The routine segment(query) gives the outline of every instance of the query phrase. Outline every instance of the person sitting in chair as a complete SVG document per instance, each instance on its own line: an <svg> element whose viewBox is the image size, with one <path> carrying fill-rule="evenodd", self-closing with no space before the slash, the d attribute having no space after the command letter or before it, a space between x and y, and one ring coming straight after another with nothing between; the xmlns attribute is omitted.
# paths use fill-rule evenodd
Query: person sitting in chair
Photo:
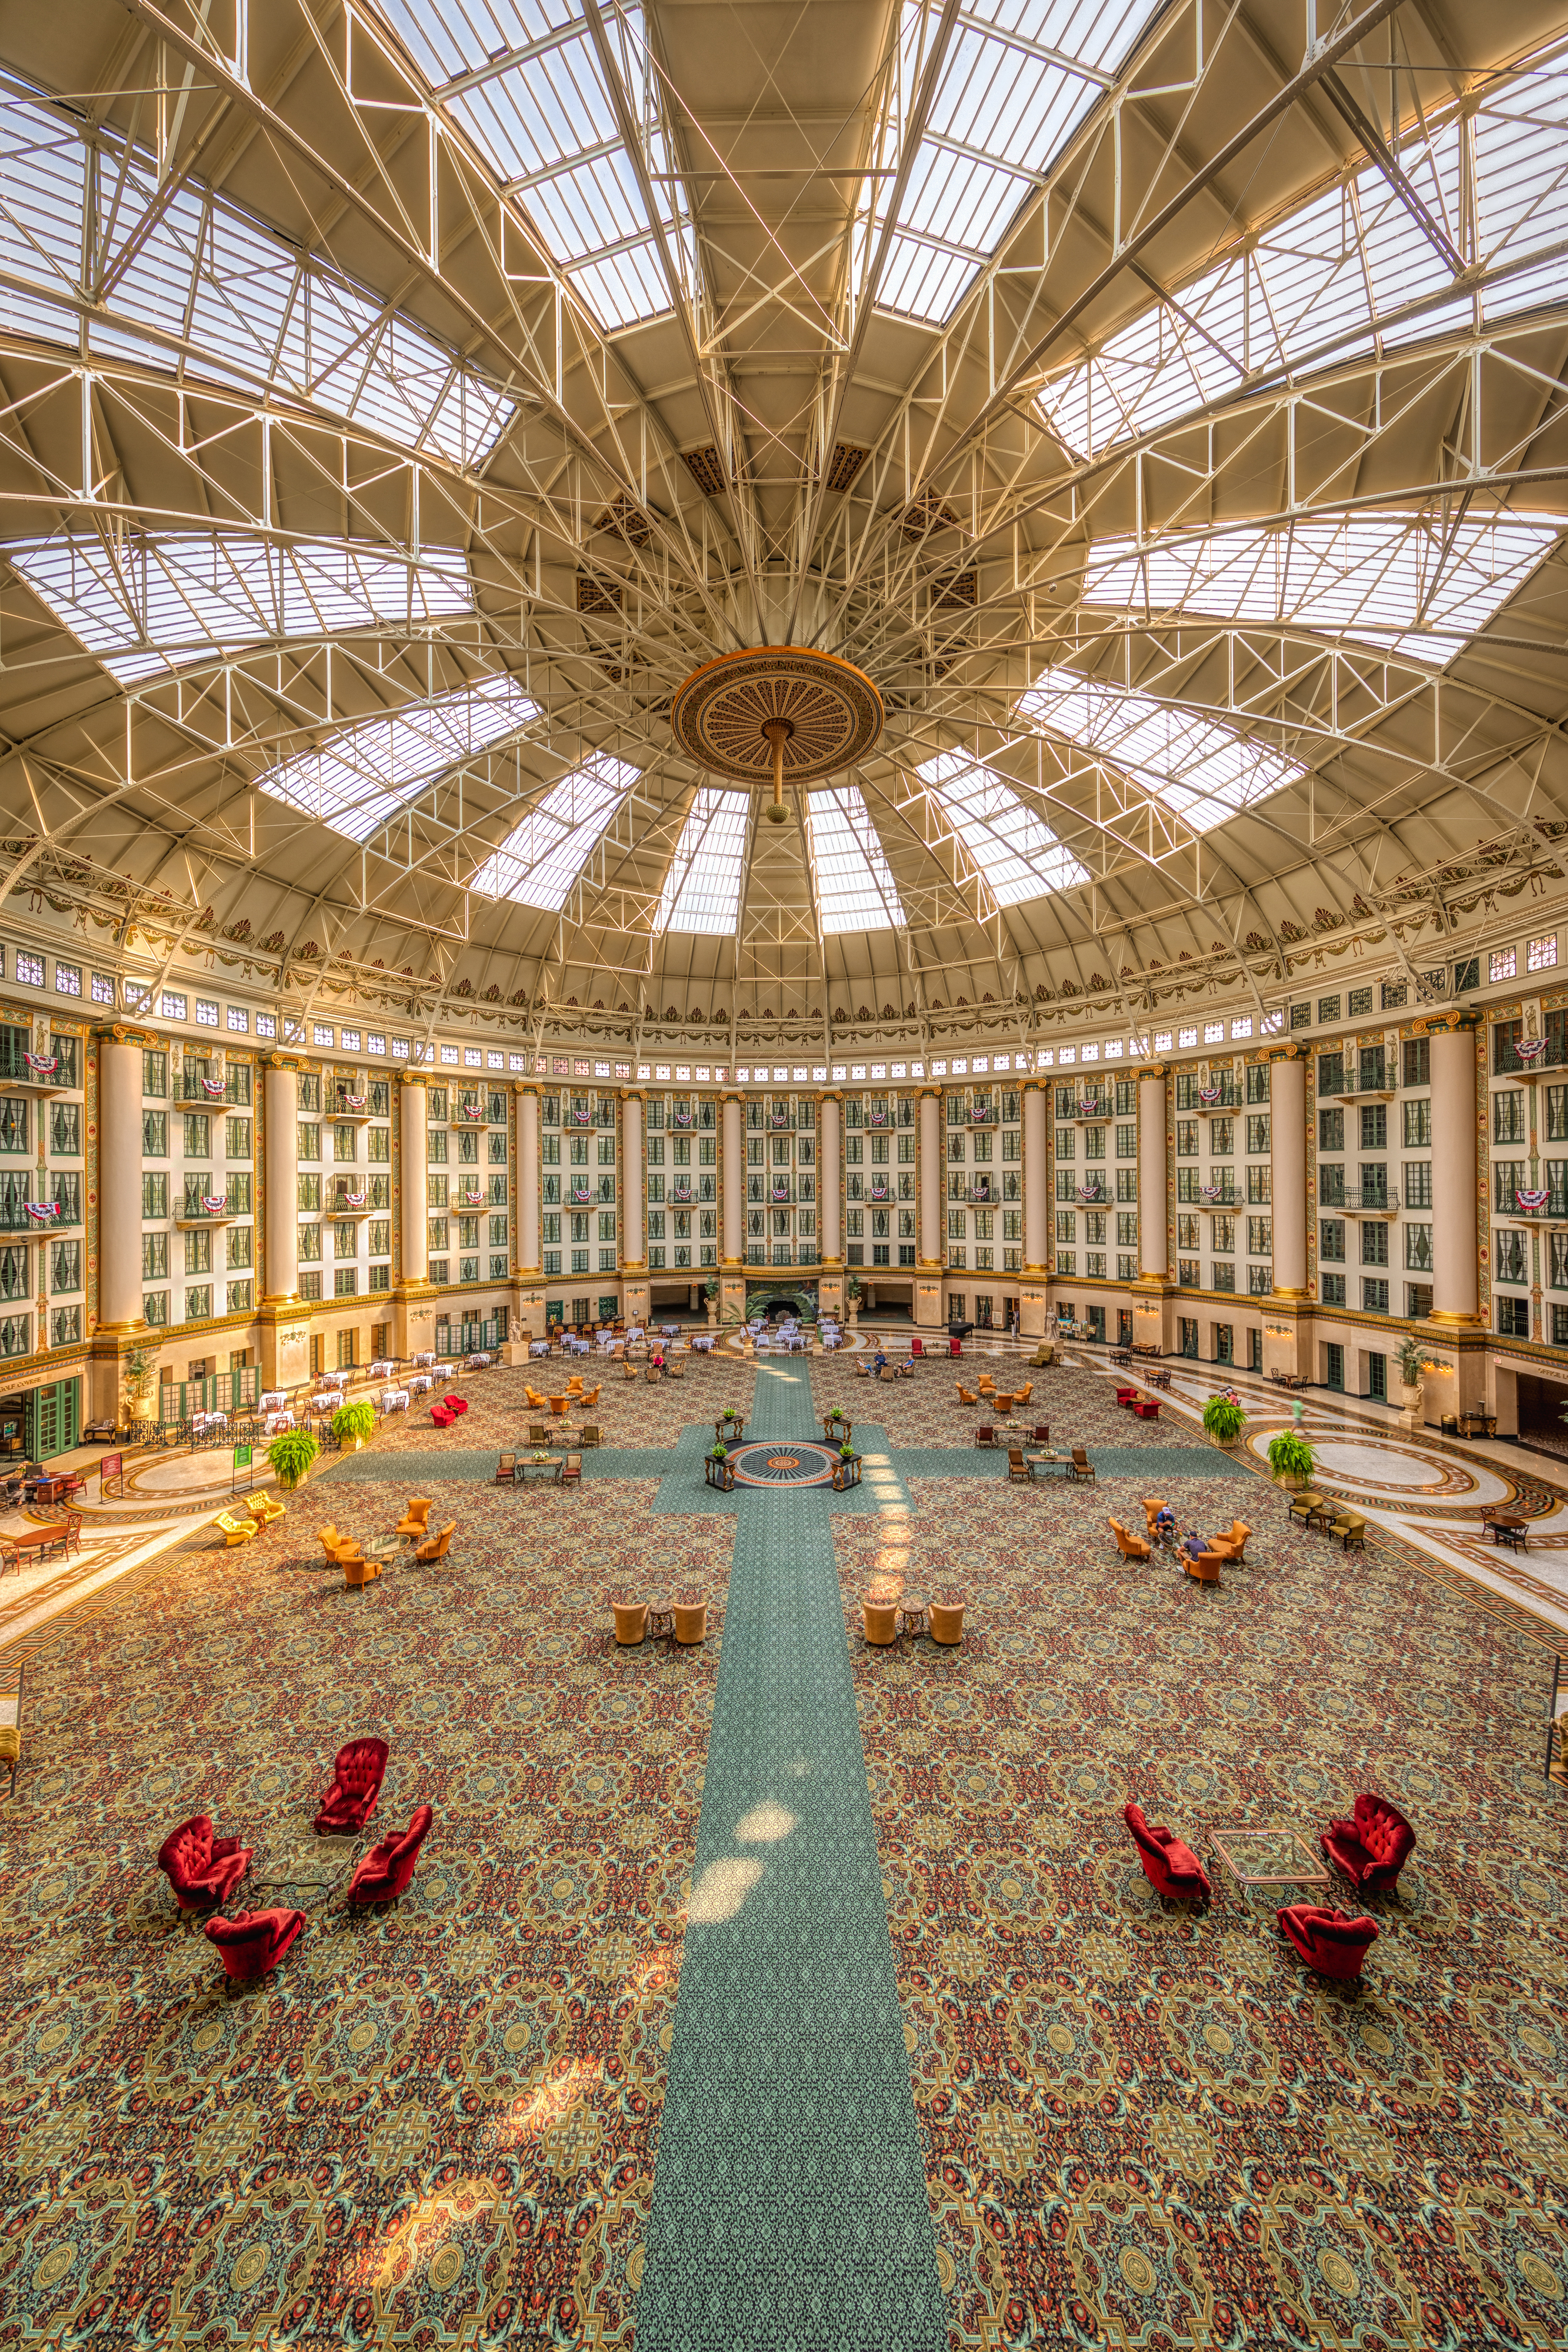
<svg viewBox="0 0 1568 2352"><path fill-rule="evenodd" d="M886 1364L886 1357L885 1352L879 1350L872 1359L872 1370L879 1378Z"/></svg>
<svg viewBox="0 0 1568 2352"><path fill-rule="evenodd" d="M1156 1514L1153 1525L1153 1530L1157 1540L1165 1545L1173 1541L1175 1531L1174 1513L1167 1503Z"/></svg>
<svg viewBox="0 0 1568 2352"><path fill-rule="evenodd" d="M651 1355L650 1360L650 1369L658 1373L662 1377L665 1371L665 1358L661 1349Z"/></svg>
<svg viewBox="0 0 1568 2352"><path fill-rule="evenodd" d="M1208 1549L1207 1543L1195 1528L1186 1530L1180 1548L1194 1559L1202 1555Z"/></svg>

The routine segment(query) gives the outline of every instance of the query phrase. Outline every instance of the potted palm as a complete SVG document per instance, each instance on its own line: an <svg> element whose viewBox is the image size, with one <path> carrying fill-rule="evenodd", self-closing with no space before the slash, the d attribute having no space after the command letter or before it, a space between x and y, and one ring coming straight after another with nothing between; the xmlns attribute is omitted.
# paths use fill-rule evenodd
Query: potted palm
<svg viewBox="0 0 1568 2352"><path fill-rule="evenodd" d="M1268 1443L1268 1456L1271 1476L1279 1484L1300 1491L1310 1484L1315 1470L1315 1455L1310 1444L1293 1430L1278 1433Z"/></svg>
<svg viewBox="0 0 1568 2352"><path fill-rule="evenodd" d="M1202 1415L1203 1425L1214 1444L1227 1450L1234 1448L1242 1437L1247 1424L1247 1416L1238 1394L1233 1390L1215 1393L1205 1402Z"/></svg>
<svg viewBox="0 0 1568 2352"><path fill-rule="evenodd" d="M850 1275L846 1291L847 1320L852 1328L856 1325L862 1295L862 1290L858 1276Z"/></svg>
<svg viewBox="0 0 1568 2352"><path fill-rule="evenodd" d="M333 1412L330 1426L340 1445L357 1452L374 1433L374 1408L366 1399L341 1404Z"/></svg>
<svg viewBox="0 0 1568 2352"><path fill-rule="evenodd" d="M717 1276L710 1275L703 1285L708 1325L711 1329L716 1326L718 1315L719 1285Z"/></svg>
<svg viewBox="0 0 1568 2352"><path fill-rule="evenodd" d="M155 1349L143 1345L136 1345L128 1349L123 1361L124 1393L128 1419L144 1419L150 1402L156 1356Z"/></svg>
<svg viewBox="0 0 1568 2352"><path fill-rule="evenodd" d="M291 1493L303 1482L320 1450L317 1439L307 1429L280 1431L269 1443L267 1449L267 1459L280 1489Z"/></svg>

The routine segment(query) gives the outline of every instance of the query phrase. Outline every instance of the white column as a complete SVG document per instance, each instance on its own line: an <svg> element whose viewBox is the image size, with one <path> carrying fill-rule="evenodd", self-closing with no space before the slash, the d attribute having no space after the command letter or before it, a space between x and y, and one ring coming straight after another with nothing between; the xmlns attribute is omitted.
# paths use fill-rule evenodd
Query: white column
<svg viewBox="0 0 1568 2352"><path fill-rule="evenodd" d="M1141 1279L1163 1281L1169 1278L1167 1195L1166 1076L1163 1066L1139 1070L1138 1181L1139 1219L1139 1265Z"/></svg>
<svg viewBox="0 0 1568 2352"><path fill-rule="evenodd" d="M821 1098L822 1112L818 1186L821 1259L825 1266L840 1267L842 1261L841 1102L837 1094L825 1094Z"/></svg>
<svg viewBox="0 0 1568 2352"><path fill-rule="evenodd" d="M935 1091L921 1091L919 1107L920 1206L920 1260L926 1266L941 1266L942 1260L942 1161L940 1094Z"/></svg>
<svg viewBox="0 0 1568 2352"><path fill-rule="evenodd" d="M99 1328L117 1332L139 1327L142 1321L141 1211L142 1047L107 1032L100 1041L98 1189L100 1261Z"/></svg>
<svg viewBox="0 0 1568 2352"><path fill-rule="evenodd" d="M525 1087L519 1090L517 1108L517 1222L520 1277L525 1280L538 1279L542 1271L540 1210L540 1135L539 1097L535 1088Z"/></svg>
<svg viewBox="0 0 1568 2352"><path fill-rule="evenodd" d="M1476 1046L1474 1030L1468 1026L1432 1034L1430 1040L1432 1117L1433 1322L1470 1327L1479 1321L1479 1246L1477 1201Z"/></svg>
<svg viewBox="0 0 1568 2352"><path fill-rule="evenodd" d="M265 1117L264 1138L266 1202L266 1296L268 1300L288 1301L298 1297L298 1134L299 1092L296 1069L269 1060L265 1068Z"/></svg>
<svg viewBox="0 0 1568 2352"><path fill-rule="evenodd" d="M641 1272L645 1265L644 1097L638 1093L628 1092L622 1095L623 1212L621 1263L623 1270Z"/></svg>
<svg viewBox="0 0 1568 2352"><path fill-rule="evenodd" d="M399 1104L400 1119L402 1284L406 1286L428 1282L427 1180L427 1097L424 1080L407 1077L401 1083Z"/></svg>
<svg viewBox="0 0 1568 2352"><path fill-rule="evenodd" d="M1307 1063L1300 1049L1292 1049L1270 1064L1272 1275L1274 1294L1282 1297L1305 1297L1308 1285L1307 1223L1307 1124L1310 1114L1307 1097Z"/></svg>
<svg viewBox="0 0 1568 2352"><path fill-rule="evenodd" d="M742 1100L737 1097L725 1097L722 1106L722 1263L735 1268L743 1263L744 1154Z"/></svg>
<svg viewBox="0 0 1568 2352"><path fill-rule="evenodd" d="M1041 1277L1046 1272L1049 1245L1047 1088L1031 1082L1025 1087L1023 1106L1024 1272L1026 1277Z"/></svg>

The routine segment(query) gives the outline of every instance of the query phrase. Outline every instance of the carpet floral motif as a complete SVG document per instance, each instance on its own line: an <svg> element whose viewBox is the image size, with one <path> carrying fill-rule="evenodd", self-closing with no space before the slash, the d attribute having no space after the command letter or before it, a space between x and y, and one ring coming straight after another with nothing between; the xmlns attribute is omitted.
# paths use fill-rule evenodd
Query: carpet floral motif
<svg viewBox="0 0 1568 2352"><path fill-rule="evenodd" d="M314 1527L329 1515L365 1538L395 1523L407 1490L388 1481L306 1489L262 1538L237 1553L193 1549L160 1562L126 1611L72 1622L35 1651L28 1669L27 1750L16 1798L0 1815L0 1958L10 1995L0 2025L0 2087L7 2125L0 2158L0 2343L162 2347L541 2342L629 2347L717 1663L731 1531L647 1513L656 1485L626 1480L591 1524L585 1491L520 1520L518 1496L468 1486L451 1496L460 1534L446 1568L421 1570L404 1554L362 1598L310 1559ZM258 1846L248 1899L303 1908L310 1926L274 1977L230 1999L213 1948L181 1925L153 1857L164 1832L197 1810ZM607 1604L647 1584L648 1561L710 1596L711 1639L702 1650L615 1649ZM352 1849L311 1835L313 1806L342 1739L370 1730L390 1739L388 1779L366 1837ZM437 1822L412 1886L394 1910L351 1915L340 1895L355 1854L427 1799Z"/></svg>
<svg viewBox="0 0 1568 2352"><path fill-rule="evenodd" d="M1396 1541L1380 1538L1364 1562L1287 1523L1281 1496L1202 1476L1162 1481L1182 1524L1227 1526L1237 1501L1258 1531L1216 1592L1192 1586L1168 1564L1122 1568L1094 1492L1063 1488L1044 1515L1034 1493L913 1479L917 1511L889 1527L843 1518L834 1528L931 2201L946 2263L953 2346L1388 2347L1561 2344L1568 2286L1568 1852L1560 1797L1541 1781L1539 1718L1551 1675L1546 1650L1424 1574ZM1342 1882L1319 1898L1373 1913L1381 1931L1359 1992L1309 1973L1278 1933L1271 1899L1228 1885L1206 1848L1206 1831L1226 1822L1315 1831L1364 1787L1386 1792L1416 1823L1420 1843L1395 1898L1362 1905ZM887 1580L965 1599L973 1633L955 1654L920 1642L873 1654L856 1640L860 1594ZM1206 1912L1158 1903L1119 1817L1129 1797L1201 1848L1216 1888Z"/></svg>

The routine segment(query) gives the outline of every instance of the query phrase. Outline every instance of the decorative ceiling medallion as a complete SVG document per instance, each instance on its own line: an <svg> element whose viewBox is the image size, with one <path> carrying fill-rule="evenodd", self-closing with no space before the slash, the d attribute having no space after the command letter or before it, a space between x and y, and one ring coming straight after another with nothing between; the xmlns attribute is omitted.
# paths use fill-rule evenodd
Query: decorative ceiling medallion
<svg viewBox="0 0 1568 2352"><path fill-rule="evenodd" d="M782 781L799 785L840 772L874 749L883 727L883 705L875 686L858 667L836 656L809 649L783 646L747 649L720 657L695 672L677 691L671 706L670 726L681 749L703 770L748 784L765 784L775 773L775 747L782 741Z"/></svg>

